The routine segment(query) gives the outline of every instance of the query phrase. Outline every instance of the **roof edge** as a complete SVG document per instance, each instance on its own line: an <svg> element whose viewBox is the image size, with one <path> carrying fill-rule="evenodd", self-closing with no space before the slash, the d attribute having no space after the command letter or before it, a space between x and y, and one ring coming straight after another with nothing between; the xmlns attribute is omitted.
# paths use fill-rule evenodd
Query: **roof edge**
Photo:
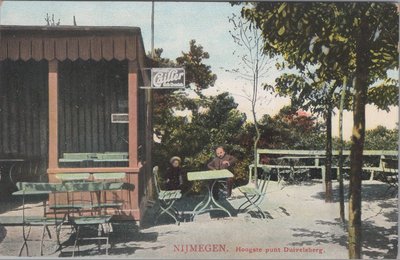
<svg viewBox="0 0 400 260"><path fill-rule="evenodd" d="M128 26L75 26L71 25L49 26L40 26L20 25L0 25L0 31L71 31L100 31L102 32L106 31L123 32L134 32L136 33L141 32L140 27Z"/></svg>

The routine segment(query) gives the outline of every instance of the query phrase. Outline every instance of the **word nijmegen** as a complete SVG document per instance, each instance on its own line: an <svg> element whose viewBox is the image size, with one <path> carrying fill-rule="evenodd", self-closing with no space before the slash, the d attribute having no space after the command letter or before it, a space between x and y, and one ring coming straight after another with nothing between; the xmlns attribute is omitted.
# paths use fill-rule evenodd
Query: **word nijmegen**
<svg viewBox="0 0 400 260"><path fill-rule="evenodd" d="M243 253L308 253L321 254L325 253L323 248L313 247L272 247L268 248L252 247L249 248L247 247L236 246L236 252Z"/></svg>

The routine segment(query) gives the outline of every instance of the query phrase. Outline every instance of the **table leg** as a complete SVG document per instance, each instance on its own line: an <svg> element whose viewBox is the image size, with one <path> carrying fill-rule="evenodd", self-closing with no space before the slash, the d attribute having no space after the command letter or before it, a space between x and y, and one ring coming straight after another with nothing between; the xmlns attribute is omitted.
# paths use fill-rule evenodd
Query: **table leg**
<svg viewBox="0 0 400 260"><path fill-rule="evenodd" d="M192 220L193 221L195 217L196 216L202 213L213 210L220 210L226 212L231 218L231 216L230 212L221 205L214 199L212 191L213 191L214 187L218 180L214 180L211 184L207 185L208 194L207 194L206 198L197 205L193 211ZM198 211L197 209L204 203L204 207L203 205Z"/></svg>
<svg viewBox="0 0 400 260"><path fill-rule="evenodd" d="M210 196L209 186L207 186L208 191L208 195L198 204L197 205L193 211L192 215L192 219L193 221L194 217L204 211L205 208L210 204L212 195L212 191ZM201 209L198 209L199 208Z"/></svg>
<svg viewBox="0 0 400 260"><path fill-rule="evenodd" d="M213 210L221 210L225 212L230 216L228 217L231 217L231 213L216 201L212 195L212 192L217 181L216 179L212 184L211 188L209 189L209 193L211 197L211 202L217 207L212 209Z"/></svg>

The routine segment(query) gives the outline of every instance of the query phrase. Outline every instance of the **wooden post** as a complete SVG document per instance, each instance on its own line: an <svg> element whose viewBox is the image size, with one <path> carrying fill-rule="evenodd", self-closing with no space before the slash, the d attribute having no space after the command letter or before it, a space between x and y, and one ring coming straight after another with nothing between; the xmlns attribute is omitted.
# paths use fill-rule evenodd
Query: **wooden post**
<svg viewBox="0 0 400 260"><path fill-rule="evenodd" d="M54 59L48 62L48 82L49 116L49 156L48 154L49 162L48 167L53 169L58 167L58 61Z"/></svg>
<svg viewBox="0 0 400 260"><path fill-rule="evenodd" d="M136 62L128 61L128 97L129 119L129 167L137 167L138 163L138 121L138 90L137 69Z"/></svg>

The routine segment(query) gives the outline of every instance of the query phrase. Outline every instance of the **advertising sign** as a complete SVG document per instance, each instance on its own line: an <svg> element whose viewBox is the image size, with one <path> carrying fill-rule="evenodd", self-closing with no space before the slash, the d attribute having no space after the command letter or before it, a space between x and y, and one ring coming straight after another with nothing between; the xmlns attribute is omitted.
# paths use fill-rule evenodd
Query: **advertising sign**
<svg viewBox="0 0 400 260"><path fill-rule="evenodd" d="M185 86L185 69L181 68L152 68L151 71L151 87L154 88L164 88L162 89L171 88L184 88Z"/></svg>

